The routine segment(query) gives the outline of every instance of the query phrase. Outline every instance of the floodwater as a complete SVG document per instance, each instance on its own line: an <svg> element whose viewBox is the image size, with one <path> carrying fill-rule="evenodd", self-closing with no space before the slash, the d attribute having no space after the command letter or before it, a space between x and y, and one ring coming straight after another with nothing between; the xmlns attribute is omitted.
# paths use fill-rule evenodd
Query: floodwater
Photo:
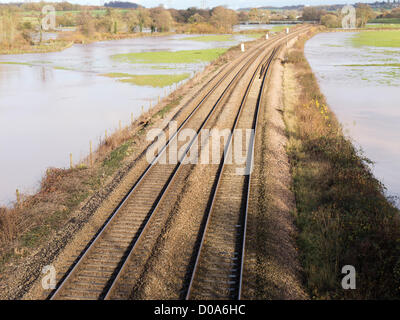
<svg viewBox="0 0 400 320"><path fill-rule="evenodd" d="M119 72L131 74L149 74L188 73L192 75L204 69L206 63L156 65L132 64L114 61L109 57L115 54L168 50L173 51L228 47L253 39L243 36L235 36L232 41L218 42L181 41L187 35L173 35L160 37L149 37L99 42L86 45L75 45L61 52L38 54L10 55L0 55L0 62L13 62L18 64L0 64L0 205L10 205L15 199L16 188L25 193L32 193L36 191L42 176L48 167L68 167L70 152L76 164L88 154L90 140L96 146L106 129L110 133L118 127L121 120L123 126L129 124L132 112L135 117L140 116L142 105L146 111L152 101L153 106L159 97L171 91L173 87L159 88L140 86L120 82L115 79L101 76L101 74Z"/></svg>
<svg viewBox="0 0 400 320"><path fill-rule="evenodd" d="M328 103L344 127L347 133L363 151L366 156L374 162L373 171L376 177L386 185L388 196L400 197L400 173L399 169L400 157L400 68L387 65L400 63L400 48L362 47L357 48L352 46L351 39L356 33L324 33L317 35L307 42L305 49L306 56L313 70L317 77L322 91L326 97ZM387 66L370 66L378 64Z"/></svg>

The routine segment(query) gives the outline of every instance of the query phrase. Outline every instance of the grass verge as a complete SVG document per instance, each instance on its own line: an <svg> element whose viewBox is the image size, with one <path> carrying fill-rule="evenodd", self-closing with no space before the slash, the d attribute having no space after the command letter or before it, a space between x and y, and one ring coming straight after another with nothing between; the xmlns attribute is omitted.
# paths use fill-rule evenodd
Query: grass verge
<svg viewBox="0 0 400 320"><path fill-rule="evenodd" d="M400 299L400 229L399 212L390 200L384 197L385 188L372 174L369 166L371 162L355 149L350 140L344 136L340 125L328 107L312 71L304 56L305 37L290 51L285 59L285 73L290 69L293 75L292 80L285 75L285 81L291 81L298 95L291 104L287 104L285 119L289 141L287 151L290 159L297 210L295 214L296 223L299 229L298 244L300 250L306 285L313 299ZM341 288L342 268L346 265L353 265L356 270L356 290L345 290Z"/></svg>

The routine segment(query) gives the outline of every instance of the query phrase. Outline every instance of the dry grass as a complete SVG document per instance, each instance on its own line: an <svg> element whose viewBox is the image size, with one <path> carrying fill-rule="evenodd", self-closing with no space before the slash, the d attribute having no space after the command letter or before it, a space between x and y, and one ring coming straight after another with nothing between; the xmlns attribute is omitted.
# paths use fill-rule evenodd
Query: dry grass
<svg viewBox="0 0 400 320"><path fill-rule="evenodd" d="M298 240L307 288L313 298L332 299L392 299L400 297L400 233L399 212L390 201L384 197L385 187L372 175L370 167L371 162L355 149L350 140L344 136L340 125L327 105L324 97L321 93L314 75L303 54L303 47L306 39L302 39L297 46L285 59L286 70L294 76L293 85L298 94L297 100L286 110L285 118L289 140L288 151L291 163L297 209L296 221L300 231ZM346 290L341 289L341 268L345 265L354 265L357 272L357 290Z"/></svg>
<svg viewBox="0 0 400 320"><path fill-rule="evenodd" d="M50 52L61 51L71 46L74 43L66 40L50 40L39 44L31 44L24 42L19 43L17 42L10 46L2 46L0 49L0 54L11 54L34 53L43 53Z"/></svg>

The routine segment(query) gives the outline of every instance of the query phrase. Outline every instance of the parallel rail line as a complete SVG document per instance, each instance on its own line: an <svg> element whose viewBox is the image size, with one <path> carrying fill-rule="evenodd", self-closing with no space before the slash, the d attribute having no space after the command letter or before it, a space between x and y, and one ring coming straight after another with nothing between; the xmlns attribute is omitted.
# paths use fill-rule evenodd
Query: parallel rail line
<svg viewBox="0 0 400 320"><path fill-rule="evenodd" d="M237 175L234 171L236 166L226 163L231 150L234 137L234 129L239 129L251 128L255 134L266 79L268 71L278 48L274 48L270 56L266 62L261 62L251 78L231 129L230 135L224 149L223 158L218 169L211 198L211 205L206 213L207 217L187 293L186 299L240 299L241 293L242 276L247 216L247 211L250 188L250 175ZM254 110L247 110L247 117L242 118L249 94L260 69L262 81ZM250 147L247 156L247 166L252 166L254 151L254 141L253 136L250 140ZM249 117L252 113L253 117Z"/></svg>
<svg viewBox="0 0 400 320"><path fill-rule="evenodd" d="M49 299L92 299L105 298L114 281L132 249L142 234L160 203L179 167L180 162L176 165L165 165L161 166L157 164L158 159L164 154L171 143L190 120L194 119L200 108L218 88L243 61L239 61L224 75L217 82L206 94L180 126L141 175L137 181L112 214L95 237L85 249L75 264L51 295ZM256 48L244 64L229 83L208 114L206 120L202 121L198 132L202 128L213 112L240 76L266 44L262 45Z"/></svg>
<svg viewBox="0 0 400 320"><path fill-rule="evenodd" d="M136 254L140 256L146 248L146 243L151 235L151 231L162 219L155 214L168 191L181 167L181 160L176 164L161 165L157 163L162 155L166 154L173 140L177 138L180 131L190 123L197 129L197 134L204 127L215 112L223 103L227 96L236 86L241 77L249 68L263 50L283 40L284 38L274 39L255 48L245 58L239 61L223 75L225 68L218 73L216 78L220 77L214 85L210 79L211 88L200 101L178 128L144 171L95 236L89 243L78 258L58 284L57 288L50 294L49 299L109 299L112 295L116 285L129 261L132 255ZM212 99L213 93L217 92L226 79L228 84L214 103ZM187 154L193 144L194 138L188 146L182 158ZM209 111L204 104L210 100L212 106ZM139 251L138 243L145 244ZM202 116L202 112L207 114Z"/></svg>

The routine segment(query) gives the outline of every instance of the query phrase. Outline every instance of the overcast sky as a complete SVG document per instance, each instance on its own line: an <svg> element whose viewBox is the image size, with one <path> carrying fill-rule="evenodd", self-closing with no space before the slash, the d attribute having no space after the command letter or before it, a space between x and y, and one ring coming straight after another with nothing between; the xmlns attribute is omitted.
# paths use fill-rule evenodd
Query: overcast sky
<svg viewBox="0 0 400 320"><path fill-rule="evenodd" d="M346 0L205 0L207 7L214 7L220 5L226 5L232 9L236 9L246 7L274 6L297 5L303 4L306 5L318 5L352 3L360 2L360 0L356 1ZM153 7L163 3L167 7L171 7L179 9L183 9L194 6L198 7L202 7L204 0L137 0L128 2L134 2L142 5L146 7ZM89 4L96 5L103 4L105 0L69 0L70 3ZM24 2L24 0L0 0L0 3L15 2ZM368 2L372 3L377 0L364 0L363 2ZM63 0L48 0L52 2L60 2Z"/></svg>

